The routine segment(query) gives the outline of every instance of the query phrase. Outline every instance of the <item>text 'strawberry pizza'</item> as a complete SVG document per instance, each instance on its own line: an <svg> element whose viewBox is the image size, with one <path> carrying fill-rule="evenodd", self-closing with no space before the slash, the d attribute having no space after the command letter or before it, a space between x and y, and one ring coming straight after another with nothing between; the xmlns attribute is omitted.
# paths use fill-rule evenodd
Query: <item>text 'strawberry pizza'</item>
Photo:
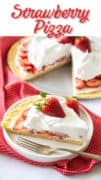
<svg viewBox="0 0 101 180"><path fill-rule="evenodd" d="M25 38L19 41L12 46L8 53L8 64L11 70L18 76L22 79L25 80L29 80L35 78L55 69L68 64L72 59L73 65L72 69L73 75L74 95L78 97L79 98L97 98L101 97L101 45L100 38L89 38L84 36L76 37L73 36L63 37L60 39L49 39L45 37L35 36L33 37Z"/></svg>
<svg viewBox="0 0 101 180"><path fill-rule="evenodd" d="M86 121L83 120L80 116L80 108L78 103L77 100L73 99L50 95L44 95L42 92L41 96L39 95L27 98L13 106L7 114L2 124L5 129L9 132L29 136L40 138L43 138L52 140L80 146L84 144L89 129L88 128Z"/></svg>

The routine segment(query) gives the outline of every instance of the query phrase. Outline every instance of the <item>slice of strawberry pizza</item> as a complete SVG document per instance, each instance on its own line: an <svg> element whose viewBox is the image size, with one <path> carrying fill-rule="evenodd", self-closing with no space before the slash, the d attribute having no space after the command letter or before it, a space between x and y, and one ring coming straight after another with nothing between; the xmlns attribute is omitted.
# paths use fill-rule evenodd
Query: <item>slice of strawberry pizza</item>
<svg viewBox="0 0 101 180"><path fill-rule="evenodd" d="M73 65L73 77L74 89L74 93L77 97L82 98L94 98L101 97L101 39L99 38L90 38L82 36L83 37L76 37L75 40L74 45L71 50Z"/></svg>
<svg viewBox="0 0 101 180"><path fill-rule="evenodd" d="M31 136L41 138L68 143L78 145L82 145L87 135L88 129L86 122L80 118L80 111L78 103L75 99L67 98L60 97L51 95L46 95L43 93L41 93L41 96L39 95L31 97L24 99L16 104L12 106L12 107L7 113L2 124L5 129L10 132L28 136Z"/></svg>
<svg viewBox="0 0 101 180"><path fill-rule="evenodd" d="M46 73L64 65L65 64L67 64L70 60L70 55L71 39L65 42L61 43L59 43L57 39L54 38L50 39L45 37L35 36L33 37L25 38L20 40L14 44L13 44L8 53L8 56L7 61L10 68L20 79L27 80L33 79Z"/></svg>

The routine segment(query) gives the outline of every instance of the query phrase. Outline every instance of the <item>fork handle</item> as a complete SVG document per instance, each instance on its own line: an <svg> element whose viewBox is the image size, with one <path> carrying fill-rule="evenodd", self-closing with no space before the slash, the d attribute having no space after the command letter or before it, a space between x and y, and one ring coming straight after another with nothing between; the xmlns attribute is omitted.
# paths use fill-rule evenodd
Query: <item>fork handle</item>
<svg viewBox="0 0 101 180"><path fill-rule="evenodd" d="M99 161L101 161L101 156L99 155L94 154L85 152L78 152L78 154L84 157L85 157Z"/></svg>
<svg viewBox="0 0 101 180"><path fill-rule="evenodd" d="M68 151L69 152L80 155L81 156L85 157L99 161L101 161L101 155L98 155L90 153L79 151L67 149L59 148L58 150Z"/></svg>

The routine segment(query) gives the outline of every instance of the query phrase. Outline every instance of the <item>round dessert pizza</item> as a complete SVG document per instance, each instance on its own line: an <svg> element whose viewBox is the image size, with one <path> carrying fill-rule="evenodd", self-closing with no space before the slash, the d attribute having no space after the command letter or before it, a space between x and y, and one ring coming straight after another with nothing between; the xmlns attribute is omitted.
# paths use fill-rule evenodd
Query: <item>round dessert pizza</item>
<svg viewBox="0 0 101 180"><path fill-rule="evenodd" d="M100 98L101 96L101 43L99 38L87 37L83 36L79 37L63 37L59 40L46 38L46 37L35 36L33 37L24 38L14 44L13 44L8 53L8 64L11 70L19 77L24 80L28 80L36 78L39 76L41 76L46 73L62 66L65 65L67 66L68 62L72 61L72 74L73 78L72 79L73 83L74 95L75 96L79 98Z"/></svg>

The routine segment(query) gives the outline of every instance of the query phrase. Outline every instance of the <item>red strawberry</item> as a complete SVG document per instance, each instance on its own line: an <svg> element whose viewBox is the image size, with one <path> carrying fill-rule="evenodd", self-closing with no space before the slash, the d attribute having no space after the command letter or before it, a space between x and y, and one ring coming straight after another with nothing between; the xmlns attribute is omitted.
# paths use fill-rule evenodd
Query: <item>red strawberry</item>
<svg viewBox="0 0 101 180"><path fill-rule="evenodd" d="M68 99L67 97L66 103L68 107L73 109L79 116L80 114L79 106L77 100L70 98L72 99Z"/></svg>
<svg viewBox="0 0 101 180"><path fill-rule="evenodd" d="M19 53L18 54L21 59L28 59L28 50L23 47L19 48Z"/></svg>
<svg viewBox="0 0 101 180"><path fill-rule="evenodd" d="M58 117L65 117L65 114L59 102L55 97L50 97L52 98L48 98L47 101L46 105L43 105L41 111L48 115Z"/></svg>
<svg viewBox="0 0 101 180"><path fill-rule="evenodd" d="M19 59L19 61L20 65L25 67L26 66L31 66L32 64L27 60L29 59L21 59L23 58Z"/></svg>
<svg viewBox="0 0 101 180"><path fill-rule="evenodd" d="M39 109L44 113L50 116L61 117L65 117L65 114L57 98L53 97L52 97L45 99L47 98L43 96L42 99L43 97L43 101L35 104L38 109Z"/></svg>
<svg viewBox="0 0 101 180"><path fill-rule="evenodd" d="M18 55L19 55L20 58L24 59L28 59L28 52L26 52L20 51Z"/></svg>
<svg viewBox="0 0 101 180"><path fill-rule="evenodd" d="M25 119L26 119L28 112L30 108L27 109L26 108L22 114L22 118Z"/></svg>
<svg viewBox="0 0 101 180"><path fill-rule="evenodd" d="M60 38L58 42L64 44L71 43L69 44L74 44L74 37L70 36L64 36Z"/></svg>
<svg viewBox="0 0 101 180"><path fill-rule="evenodd" d="M86 51L91 52L90 40L86 37L79 37L75 39L75 43L74 43L76 47L80 49L81 51L86 52Z"/></svg>
<svg viewBox="0 0 101 180"><path fill-rule="evenodd" d="M85 86L85 81L84 81L80 79L76 78L75 80L76 86L75 84L76 89L83 89L86 85Z"/></svg>
<svg viewBox="0 0 101 180"><path fill-rule="evenodd" d="M36 68L32 65L27 65L23 66L24 70L28 72L34 73L36 70Z"/></svg>
<svg viewBox="0 0 101 180"><path fill-rule="evenodd" d="M24 54L24 53L28 53L28 49L23 47L23 46L19 48L19 51Z"/></svg>
<svg viewBox="0 0 101 180"><path fill-rule="evenodd" d="M99 87L101 86L101 79L93 79L86 81L86 86L90 88L94 88Z"/></svg>
<svg viewBox="0 0 101 180"><path fill-rule="evenodd" d="M29 45L31 40L26 40L28 41L23 42L22 46L26 49L27 49Z"/></svg>
<svg viewBox="0 0 101 180"><path fill-rule="evenodd" d="M28 59L28 50L23 47L19 49L19 58L20 56L19 61L20 65L24 68L24 70L30 73L30 72L33 73L36 71L36 67L35 69L34 65L31 64ZM28 42L27 41L27 43L28 43ZM23 45L24 47L24 44ZM25 43L25 45L26 45L26 44Z"/></svg>

